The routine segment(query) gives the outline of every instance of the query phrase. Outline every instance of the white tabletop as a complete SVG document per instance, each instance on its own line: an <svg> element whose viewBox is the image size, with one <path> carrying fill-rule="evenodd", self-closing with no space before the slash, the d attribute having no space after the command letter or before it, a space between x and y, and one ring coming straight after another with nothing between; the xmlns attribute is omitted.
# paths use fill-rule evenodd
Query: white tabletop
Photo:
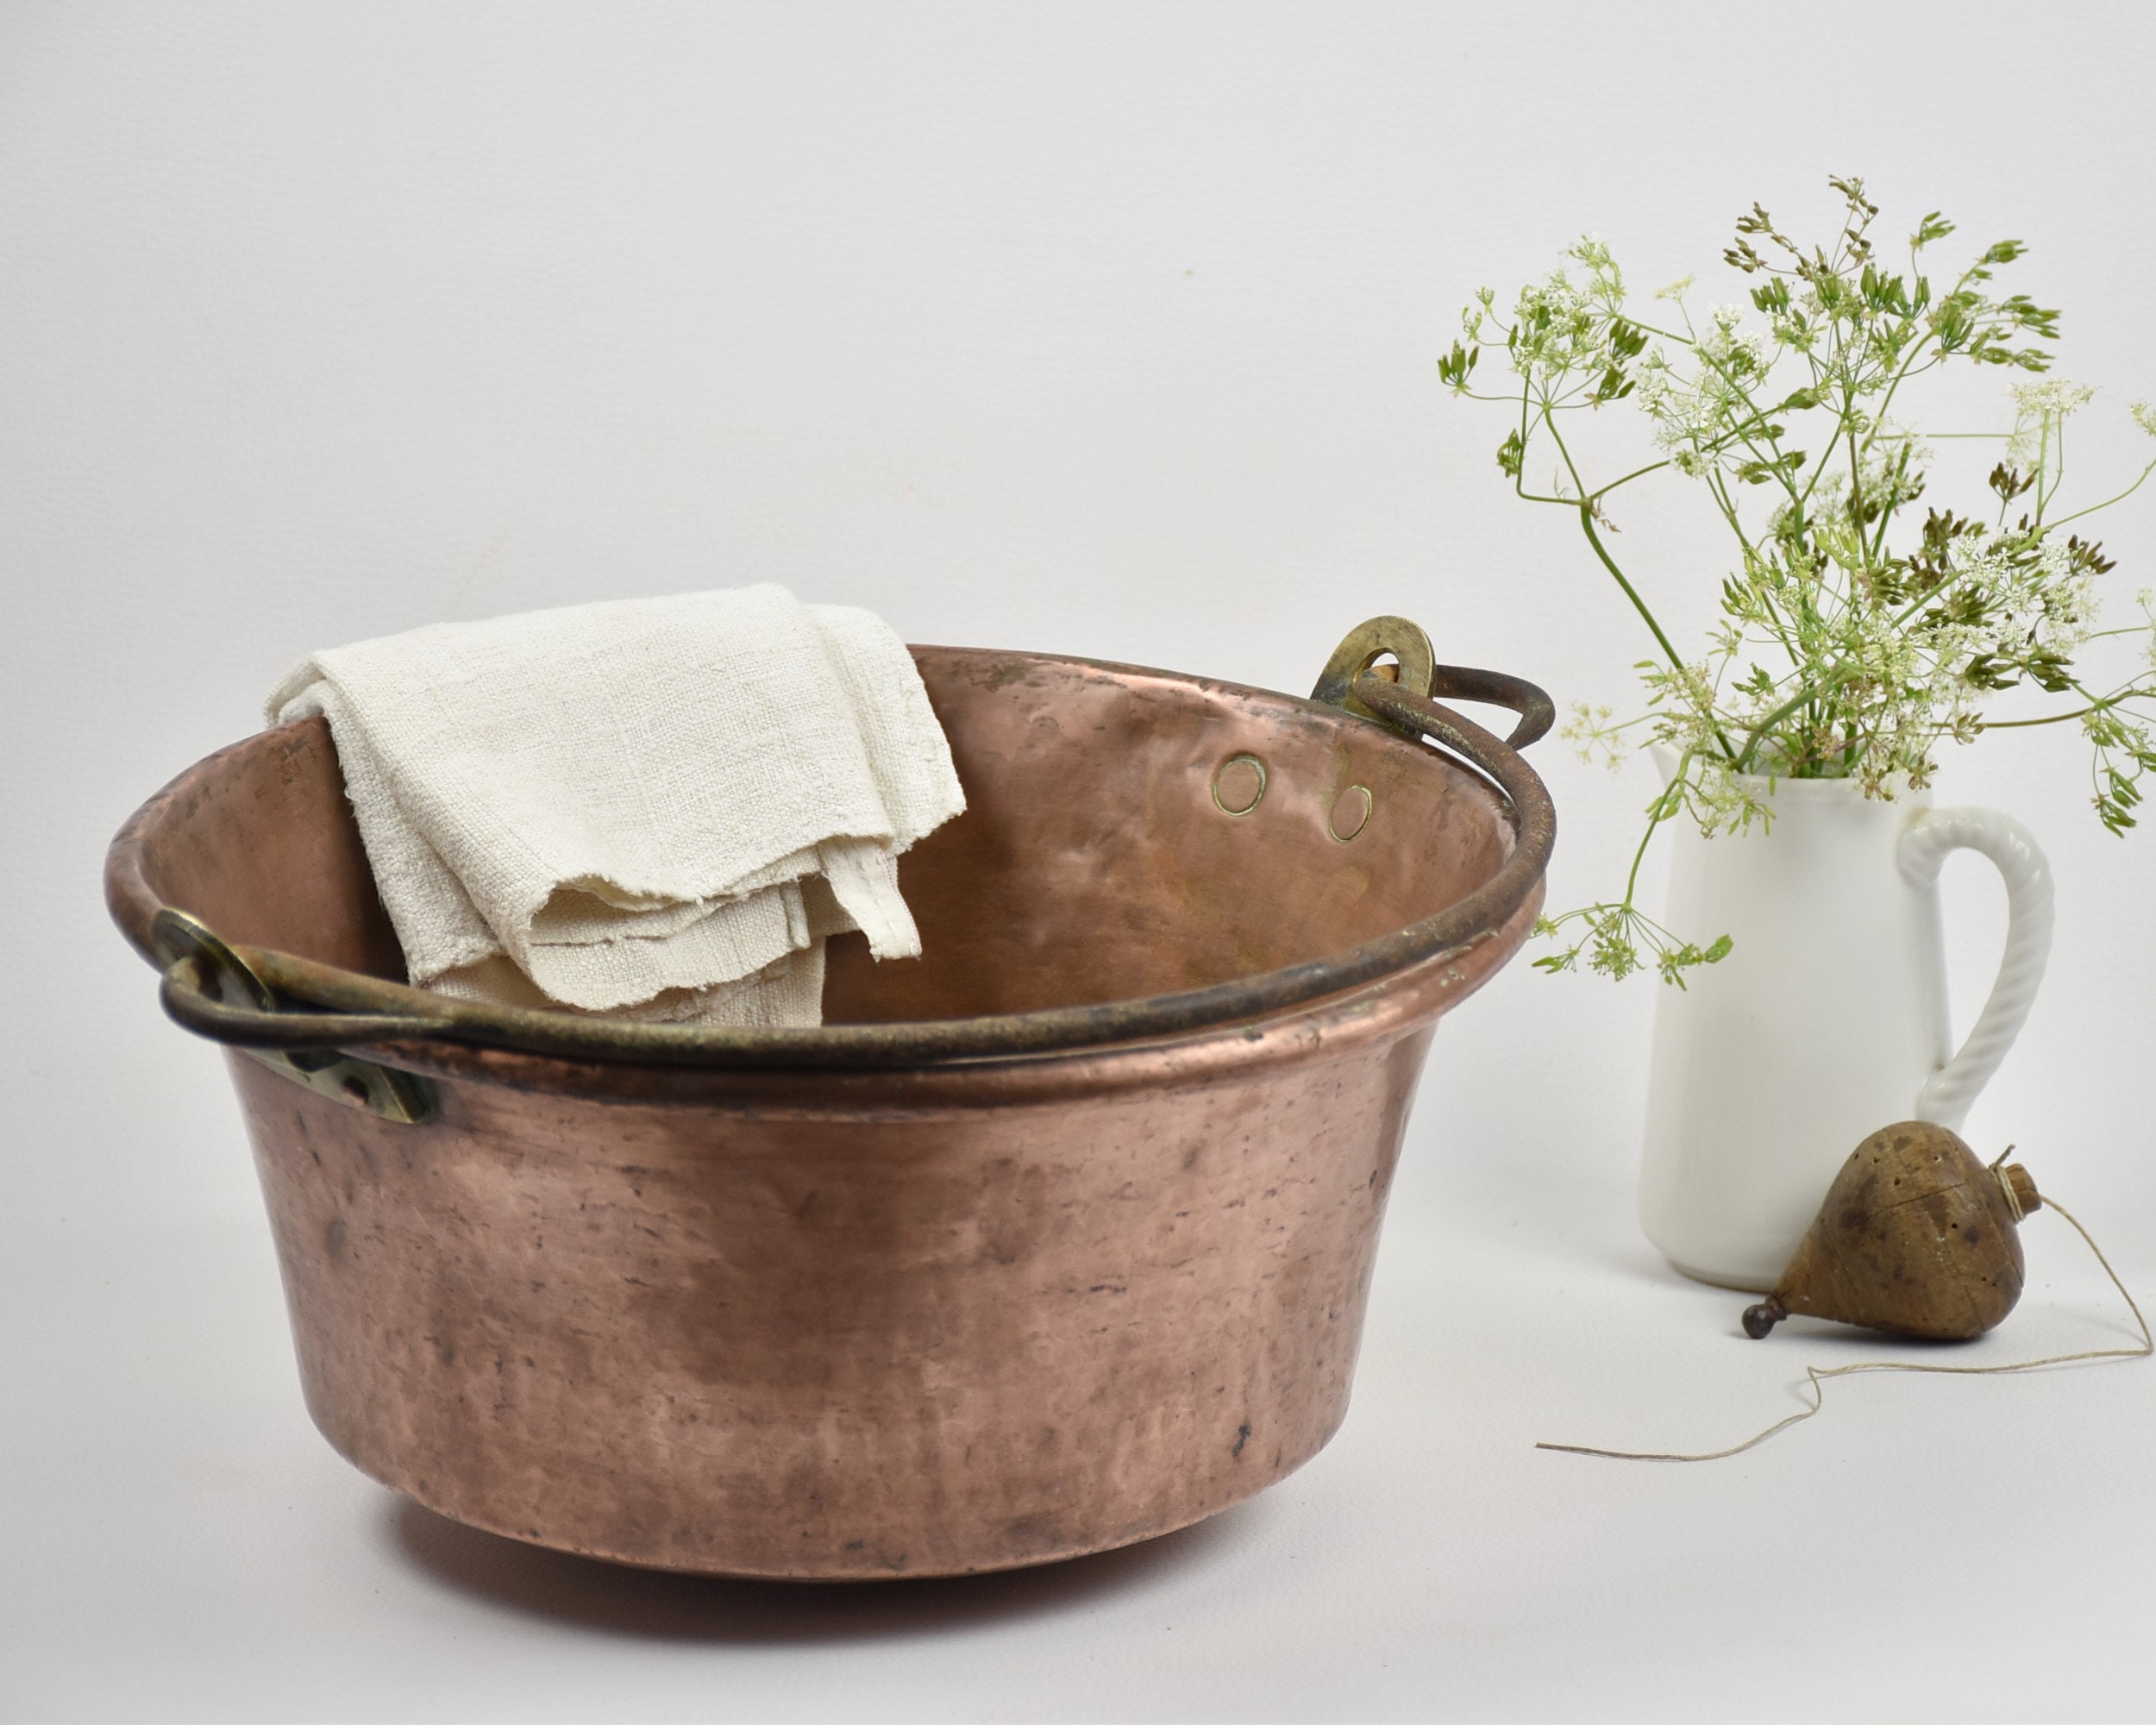
<svg viewBox="0 0 2156 1725"><path fill-rule="evenodd" d="M1739 1459L1681 1467L1538 1452L1536 1440L1692 1450L1728 1443L1799 1406L1802 1364L1900 1353L1795 1320L1758 1344L1738 1330L1741 1296L1687 1283L1658 1265L1631 1226L1624 1126L1561 1083L1507 1096L1540 1062L1495 1057L1556 984L1515 971L1452 1019L1437 1043L1388 1221L1352 1412L1334 1443L1296 1476L1211 1523L1125 1552L1008 1576L834 1588L725 1582L638 1572L542 1551L449 1523L359 1476L313 1432L299 1402L266 1224L242 1208L102 1223L95 1211L9 1227L0 1272L8 1368L0 1448L10 1524L0 1584L0 1714L24 1719L733 1719L1995 1718L2137 1716L2156 1700L2143 1664L2156 1510L2148 1486L2156 1367L2100 1367L1982 1381L1867 1377L1832 1385L1826 1414ZM2013 1319L1954 1360L1987 1362L2128 1340L2126 1317L2065 1226L2040 1214L2025 1224L2031 1287ZM245 1147L210 1051L192 1046L171 1110L140 1098L139 1127L229 1188ZM2092 1177L2077 1208L2119 1239L2134 1233ZM178 1042L138 1011L124 1034ZM2122 1267L2156 1290L2145 1247ZM1580 1135L1545 1138L1553 1110Z"/></svg>

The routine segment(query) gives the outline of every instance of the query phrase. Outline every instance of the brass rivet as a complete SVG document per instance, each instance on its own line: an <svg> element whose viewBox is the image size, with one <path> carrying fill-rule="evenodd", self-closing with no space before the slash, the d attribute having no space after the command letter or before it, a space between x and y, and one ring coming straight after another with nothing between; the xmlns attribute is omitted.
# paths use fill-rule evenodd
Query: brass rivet
<svg viewBox="0 0 2156 1725"><path fill-rule="evenodd" d="M1346 843L1355 838L1367 825L1374 807L1374 796L1366 786L1357 783L1348 786L1336 800L1329 819L1328 829L1332 839Z"/></svg>
<svg viewBox="0 0 2156 1725"><path fill-rule="evenodd" d="M1244 816L1255 810L1264 796L1267 786L1267 770L1257 756L1245 753L1232 756L1217 769L1212 783L1212 794L1217 806L1230 816Z"/></svg>

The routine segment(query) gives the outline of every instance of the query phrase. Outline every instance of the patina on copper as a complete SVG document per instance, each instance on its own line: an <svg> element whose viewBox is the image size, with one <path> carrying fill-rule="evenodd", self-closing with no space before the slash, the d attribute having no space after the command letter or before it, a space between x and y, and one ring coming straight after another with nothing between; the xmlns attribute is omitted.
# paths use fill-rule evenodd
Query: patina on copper
<svg viewBox="0 0 2156 1725"><path fill-rule="evenodd" d="M1338 708L1188 677L1039 656L920 648L916 659L952 745L970 810L906 856L901 879L925 939L921 960L874 965L857 936L832 943L824 1029L753 1047L711 1032L702 1046L621 1048L600 1022L536 1013L467 1026L403 976L320 720L262 733L204 762L152 800L114 843L107 888L116 920L146 954L166 906L216 932L267 995L216 981L206 950L166 949L167 994L205 1030L269 1044L262 1026L308 1019L297 1058L373 1062L427 1086L429 1112L404 1125L236 1051L230 1058L271 1212L310 1410L338 1449L376 1477L458 1520L542 1544L638 1564L743 1575L860 1578L993 1569L1098 1550L1181 1527L1250 1496L1314 1454L1344 1416L1382 1206L1433 1020L1509 958L1533 921L1552 825L1542 787L1513 750L1427 698L1369 675L1352 686L1376 714L1431 733L1475 766ZM1215 775L1238 754L1263 763L1263 794L1239 815L1215 799ZM1335 817L1351 787L1358 825Z"/></svg>

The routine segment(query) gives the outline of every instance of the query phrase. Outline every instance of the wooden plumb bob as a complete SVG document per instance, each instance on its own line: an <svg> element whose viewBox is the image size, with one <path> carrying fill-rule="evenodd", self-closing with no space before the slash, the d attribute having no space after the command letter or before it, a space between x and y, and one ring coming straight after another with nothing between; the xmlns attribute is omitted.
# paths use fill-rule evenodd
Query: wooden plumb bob
<svg viewBox="0 0 2156 1725"><path fill-rule="evenodd" d="M2022 1216L2041 1206L2034 1182L2020 1165L1987 1166L1951 1129L1914 1120L1883 1128L1858 1145L1832 1184L1815 1220L1767 1300L1745 1309L1744 1328L1756 1340L1790 1314L1816 1316L1919 1339L1948 1340L1971 1339L2000 1323L2018 1302L2025 1280L2024 1258L2016 1227Z"/></svg>

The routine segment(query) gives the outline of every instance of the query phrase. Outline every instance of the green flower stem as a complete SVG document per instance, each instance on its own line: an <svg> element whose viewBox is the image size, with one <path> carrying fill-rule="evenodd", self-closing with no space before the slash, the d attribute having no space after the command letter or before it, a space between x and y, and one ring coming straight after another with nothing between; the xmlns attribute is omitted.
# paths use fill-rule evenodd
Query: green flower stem
<svg viewBox="0 0 2156 1725"><path fill-rule="evenodd" d="M1557 431L1545 405L1542 419L1580 493L1575 504L1582 527L1592 549L1645 623L1673 668L1682 674L1686 669L1684 662L1646 603L1610 555L1596 530L1594 521L1594 509L1601 493L1589 495L1561 434Z"/></svg>
<svg viewBox="0 0 2156 1725"><path fill-rule="evenodd" d="M2110 710L2132 700L2156 698L2156 684L2144 687L2137 681L2109 696L2091 699L2086 706L2069 711L2028 719L2002 721L1982 720L1981 728L1985 731L2019 728L2033 728L2079 719L2090 714ZM2087 691L2076 687L2078 692L2086 694Z"/></svg>
<svg viewBox="0 0 2156 1725"><path fill-rule="evenodd" d="M1651 632L1673 668L1683 673L1685 663L1645 602L1609 554L1595 527L1591 503L1583 500L1576 505L1581 527L1592 549Z"/></svg>
<svg viewBox="0 0 2156 1725"><path fill-rule="evenodd" d="M2043 418L2037 463L2038 480L2033 521L2040 528L2043 525L2046 508L2063 480L2065 457L2065 427L2062 417L2057 427L2057 448L2053 455L2052 416L2046 414Z"/></svg>
<svg viewBox="0 0 2156 1725"><path fill-rule="evenodd" d="M2134 494L2156 470L2156 462L2152 462L2132 484L2114 497L2068 515L2050 524L2053 530L2090 514L2095 513Z"/></svg>
<svg viewBox="0 0 2156 1725"><path fill-rule="evenodd" d="M1634 480L1667 467L1672 464L1667 458L1639 468L1604 485L1588 495L1584 500L1590 504L1598 503L1601 499L1620 487Z"/></svg>
<svg viewBox="0 0 2156 1725"><path fill-rule="evenodd" d="M2004 729L2036 727L2066 722L2084 717L2090 713L2105 710L2118 703L2111 701L2098 701L2071 711L2040 718L2010 721L1982 720L1981 729L1987 731Z"/></svg>
<svg viewBox="0 0 2156 1725"><path fill-rule="evenodd" d="M1573 460L1568 446L1555 423L1551 399L1545 392L1541 411L1541 422L1557 448L1572 482L1575 497L1583 499L1588 489Z"/></svg>
<svg viewBox="0 0 2156 1725"><path fill-rule="evenodd" d="M1622 905L1627 909L1633 908L1637 889L1638 878L1648 849L1659 825L1678 812L1682 806L1681 789L1688 775L1694 756L1689 750L1682 756L1668 786L1650 809L1648 822L1635 852L1627 877Z"/></svg>

